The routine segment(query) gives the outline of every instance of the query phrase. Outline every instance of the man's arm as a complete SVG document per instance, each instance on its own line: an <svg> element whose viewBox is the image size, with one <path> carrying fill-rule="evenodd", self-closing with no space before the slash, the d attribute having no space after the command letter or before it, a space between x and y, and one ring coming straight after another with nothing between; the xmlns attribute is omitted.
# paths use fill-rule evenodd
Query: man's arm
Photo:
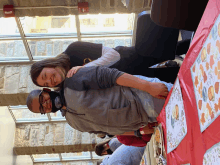
<svg viewBox="0 0 220 165"><path fill-rule="evenodd" d="M139 133L144 134L150 134L154 133L154 128L152 128L158 125L158 123L156 122L152 123L148 123L148 125L144 126L146 127L141 128L141 132ZM120 135L123 135L121 136L126 135L135 135L134 132L135 131L130 131L132 132L126 132Z"/></svg>
<svg viewBox="0 0 220 165"><path fill-rule="evenodd" d="M129 87L135 88L147 92L152 95L152 96L157 98L162 99L166 98L168 94L169 93L167 88L165 84L161 83L149 82L147 81L126 73L124 73L124 74L117 78L116 83L119 85Z"/></svg>
<svg viewBox="0 0 220 165"><path fill-rule="evenodd" d="M121 76L121 75L125 73L117 70L118 69L103 67L98 66L95 66L91 67L86 67L80 68L76 74L69 78L66 78L64 84L64 86L78 91L94 89L104 89L109 88L113 86L117 85L116 82L117 78Z"/></svg>
<svg viewBox="0 0 220 165"><path fill-rule="evenodd" d="M155 83L146 81L129 74L119 71L118 70L114 68L100 67L87 67L79 69L79 70L76 74L69 78L65 79L65 84L68 84L68 87L79 91L83 90L96 89L102 89L109 88L115 85L120 85L122 86L136 88L144 91L149 93L150 94L154 97L159 98L165 98L168 94L168 90L166 86L162 83Z"/></svg>

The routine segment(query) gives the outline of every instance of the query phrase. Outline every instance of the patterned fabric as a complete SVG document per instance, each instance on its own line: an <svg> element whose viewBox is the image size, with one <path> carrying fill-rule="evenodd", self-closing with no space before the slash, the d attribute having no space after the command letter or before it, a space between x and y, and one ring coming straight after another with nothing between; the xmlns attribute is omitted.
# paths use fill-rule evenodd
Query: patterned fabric
<svg viewBox="0 0 220 165"><path fill-rule="evenodd" d="M167 153L168 153L175 149L180 143L187 133L186 117L183 102L182 94L179 82L179 81L178 77L175 83L168 103L165 108L166 114L166 122L167 130L166 128L167 134Z"/></svg>
<svg viewBox="0 0 220 165"><path fill-rule="evenodd" d="M203 132L220 114L220 94L219 90L220 70L220 17L219 15L209 34L197 58L191 68L191 72L196 100L199 119L201 132Z"/></svg>

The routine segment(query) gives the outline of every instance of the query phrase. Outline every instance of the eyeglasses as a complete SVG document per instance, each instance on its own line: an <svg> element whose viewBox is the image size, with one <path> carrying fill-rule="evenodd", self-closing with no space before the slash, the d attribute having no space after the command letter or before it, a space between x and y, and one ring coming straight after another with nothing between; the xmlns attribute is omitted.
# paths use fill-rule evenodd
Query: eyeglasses
<svg viewBox="0 0 220 165"><path fill-rule="evenodd" d="M45 91L42 90L39 95L39 103L40 105L39 109L41 114L45 114L45 111L43 105L45 103L44 98L45 97L41 94Z"/></svg>

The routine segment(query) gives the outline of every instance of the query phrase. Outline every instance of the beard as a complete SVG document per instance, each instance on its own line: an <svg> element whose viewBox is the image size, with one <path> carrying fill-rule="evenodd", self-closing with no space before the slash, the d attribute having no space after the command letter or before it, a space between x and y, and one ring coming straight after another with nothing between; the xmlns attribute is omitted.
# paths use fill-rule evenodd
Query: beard
<svg viewBox="0 0 220 165"><path fill-rule="evenodd" d="M58 92L50 91L48 94L50 95L50 99L52 103L52 108L51 112L54 113L61 109L63 106L63 104L59 93Z"/></svg>

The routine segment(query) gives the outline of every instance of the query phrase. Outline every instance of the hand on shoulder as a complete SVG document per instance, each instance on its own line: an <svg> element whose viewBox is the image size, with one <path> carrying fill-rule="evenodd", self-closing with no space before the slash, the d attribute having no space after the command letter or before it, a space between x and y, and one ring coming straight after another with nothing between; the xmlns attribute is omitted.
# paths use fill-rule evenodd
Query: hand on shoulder
<svg viewBox="0 0 220 165"><path fill-rule="evenodd" d="M72 77L73 75L77 73L77 71L81 68L85 66L74 66L76 67L72 67L68 72L66 76L68 78Z"/></svg>

